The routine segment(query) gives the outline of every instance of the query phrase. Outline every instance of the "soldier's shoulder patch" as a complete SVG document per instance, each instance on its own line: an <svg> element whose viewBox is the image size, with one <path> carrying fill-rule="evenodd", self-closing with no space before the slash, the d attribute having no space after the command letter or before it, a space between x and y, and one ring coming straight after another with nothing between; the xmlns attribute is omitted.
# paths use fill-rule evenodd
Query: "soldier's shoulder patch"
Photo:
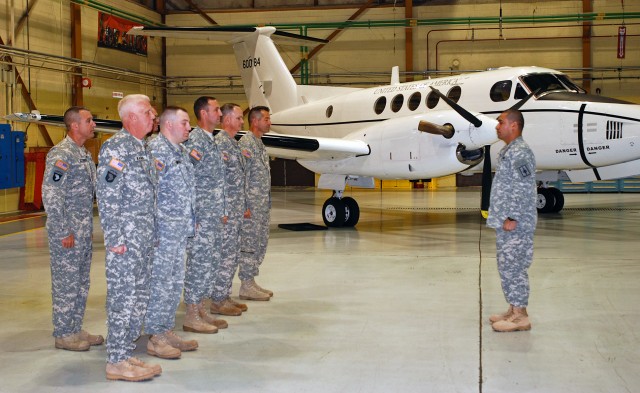
<svg viewBox="0 0 640 393"><path fill-rule="evenodd" d="M522 163L516 167L518 169L517 170L523 178L531 176L533 172L527 163Z"/></svg>
<svg viewBox="0 0 640 393"><path fill-rule="evenodd" d="M197 161L199 161L201 160L203 156L201 152L200 152L194 148L194 149L191 150L189 154L191 157Z"/></svg>
<svg viewBox="0 0 640 393"><path fill-rule="evenodd" d="M246 157L246 158L250 158L252 157L251 152L247 149L243 149L242 151L242 155Z"/></svg>
<svg viewBox="0 0 640 393"><path fill-rule="evenodd" d="M69 167L69 164L66 162L60 159L59 160L58 159L54 165L54 166L64 171L67 171Z"/></svg>
<svg viewBox="0 0 640 393"><path fill-rule="evenodd" d="M229 156L228 152L224 151L222 151L222 158L224 161L228 161L229 160Z"/></svg>
<svg viewBox="0 0 640 393"><path fill-rule="evenodd" d="M106 173L105 177L105 181L109 183L112 183L116 178L118 174L119 173L111 169L109 169Z"/></svg>
<svg viewBox="0 0 640 393"><path fill-rule="evenodd" d="M63 178L64 174L65 173L58 170L54 170L53 172L52 179L54 182L58 182Z"/></svg>
<svg viewBox="0 0 640 393"><path fill-rule="evenodd" d="M115 169L120 172L124 169L125 165L125 163L124 163L117 158L113 156L108 165L112 168Z"/></svg>
<svg viewBox="0 0 640 393"><path fill-rule="evenodd" d="M155 164L156 170L161 171L165 168L165 164L160 161L161 160L155 159Z"/></svg>

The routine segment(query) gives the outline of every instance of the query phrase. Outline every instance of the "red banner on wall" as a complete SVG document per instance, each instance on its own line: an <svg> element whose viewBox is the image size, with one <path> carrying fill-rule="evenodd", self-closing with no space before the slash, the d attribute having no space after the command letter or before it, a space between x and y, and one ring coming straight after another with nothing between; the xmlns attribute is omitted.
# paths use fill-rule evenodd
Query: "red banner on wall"
<svg viewBox="0 0 640 393"><path fill-rule="evenodd" d="M624 26L619 26L618 33L618 38L617 59L621 59L625 58L626 34L626 27Z"/></svg>
<svg viewBox="0 0 640 393"><path fill-rule="evenodd" d="M102 47L115 49L127 52L145 56L147 55L147 36L135 36L127 35L126 32L136 25L132 22L106 13L99 12L98 19L99 24L98 33L98 46Z"/></svg>

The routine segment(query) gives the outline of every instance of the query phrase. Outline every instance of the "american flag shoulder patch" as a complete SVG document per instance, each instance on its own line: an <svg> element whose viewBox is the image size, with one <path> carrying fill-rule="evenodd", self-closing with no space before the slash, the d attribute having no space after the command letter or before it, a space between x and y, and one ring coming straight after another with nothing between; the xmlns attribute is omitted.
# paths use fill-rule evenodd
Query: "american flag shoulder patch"
<svg viewBox="0 0 640 393"><path fill-rule="evenodd" d="M246 157L247 158L251 158L252 156L250 151L246 149L243 149L242 151L242 155Z"/></svg>
<svg viewBox="0 0 640 393"><path fill-rule="evenodd" d="M64 171L67 171L69 167L69 164L62 160L57 160L55 164L54 163L55 167L56 167Z"/></svg>
<svg viewBox="0 0 640 393"><path fill-rule="evenodd" d="M201 154L198 150L194 149L193 148L189 154L189 155L196 160L199 161L202 159L202 152Z"/></svg>
<svg viewBox="0 0 640 393"><path fill-rule="evenodd" d="M113 168L121 172L124 169L125 165L123 162L118 159L114 157L113 156L108 165Z"/></svg>

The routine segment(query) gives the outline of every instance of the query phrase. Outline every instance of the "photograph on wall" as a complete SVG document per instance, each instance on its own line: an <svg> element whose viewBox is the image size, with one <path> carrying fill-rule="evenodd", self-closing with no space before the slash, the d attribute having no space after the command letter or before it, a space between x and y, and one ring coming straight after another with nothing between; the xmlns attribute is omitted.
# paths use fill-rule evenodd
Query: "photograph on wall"
<svg viewBox="0 0 640 393"><path fill-rule="evenodd" d="M132 22L103 12L99 12L98 20L99 24L98 33L98 46L101 47L115 49L144 56L147 56L147 37L143 36L137 36L127 35L126 32L136 25Z"/></svg>

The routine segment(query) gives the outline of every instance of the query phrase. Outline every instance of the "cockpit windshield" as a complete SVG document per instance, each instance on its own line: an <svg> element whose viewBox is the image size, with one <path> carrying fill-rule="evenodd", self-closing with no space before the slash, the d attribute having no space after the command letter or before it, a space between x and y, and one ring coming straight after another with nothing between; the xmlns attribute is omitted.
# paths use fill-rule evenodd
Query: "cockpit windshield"
<svg viewBox="0 0 640 393"><path fill-rule="evenodd" d="M564 92L585 93L585 91L574 83L569 77L563 74L540 73L538 74L531 74L521 77L522 82L533 92L539 90L536 96L539 97L552 92Z"/></svg>

